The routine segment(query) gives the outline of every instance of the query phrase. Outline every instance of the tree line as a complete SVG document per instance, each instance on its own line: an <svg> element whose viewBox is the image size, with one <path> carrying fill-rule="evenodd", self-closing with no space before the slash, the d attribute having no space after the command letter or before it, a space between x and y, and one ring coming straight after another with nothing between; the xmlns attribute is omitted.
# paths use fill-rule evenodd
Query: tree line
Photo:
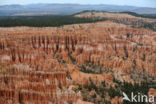
<svg viewBox="0 0 156 104"><path fill-rule="evenodd" d="M23 26L38 27L47 27L51 26L52 27L61 26L69 24L87 23L90 23L99 21L103 21L106 19L93 19L79 18L72 16L16 16L18 17L14 16L16 17L4 17L0 19L0 27L8 27Z"/></svg>

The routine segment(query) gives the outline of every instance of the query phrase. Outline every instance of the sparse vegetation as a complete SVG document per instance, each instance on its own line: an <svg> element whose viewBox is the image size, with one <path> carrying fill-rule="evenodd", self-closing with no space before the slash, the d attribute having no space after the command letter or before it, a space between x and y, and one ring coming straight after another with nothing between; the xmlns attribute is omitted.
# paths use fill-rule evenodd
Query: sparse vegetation
<svg viewBox="0 0 156 104"><path fill-rule="evenodd" d="M125 82L121 82L117 80L114 80L114 81L116 85L115 89L114 87L109 87L105 86L105 82L102 82L101 85L98 86L93 83L92 80L90 80L91 84L89 85L79 86L78 90L79 89L82 92L83 98L85 101L89 101L86 99L93 99L92 102L95 103L96 101L96 104L100 104L106 102L110 102L105 99L106 94L107 92L110 97L110 99L112 99L117 96L120 97L122 97L122 92L124 92L129 96L131 96L131 92L137 93L139 92L143 94L148 95L148 92L150 88L156 88L156 87L149 86L152 85L156 84L155 82L142 82L139 84L135 83L134 85L130 83ZM124 104L130 104L130 102L124 101ZM95 91L95 93L93 94L90 93L93 91ZM98 95L101 98L97 98ZM144 104L142 103L141 103L139 104Z"/></svg>

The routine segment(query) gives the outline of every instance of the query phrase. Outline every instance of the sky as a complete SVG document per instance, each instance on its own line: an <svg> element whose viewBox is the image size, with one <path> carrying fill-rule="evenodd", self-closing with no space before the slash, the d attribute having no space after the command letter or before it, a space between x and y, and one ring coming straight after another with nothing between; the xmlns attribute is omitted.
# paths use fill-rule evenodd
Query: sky
<svg viewBox="0 0 156 104"><path fill-rule="evenodd" d="M156 8L156 0L0 0L0 5L5 5L16 4L20 4L24 5L29 4L44 3L65 3L80 4L106 4L121 5L127 5L131 6L146 7L152 7Z"/></svg>

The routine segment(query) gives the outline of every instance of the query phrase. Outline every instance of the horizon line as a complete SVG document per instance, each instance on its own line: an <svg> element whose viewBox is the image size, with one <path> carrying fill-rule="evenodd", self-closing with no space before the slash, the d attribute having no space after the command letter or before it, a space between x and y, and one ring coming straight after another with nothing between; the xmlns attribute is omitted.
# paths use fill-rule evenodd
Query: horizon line
<svg viewBox="0 0 156 104"><path fill-rule="evenodd" d="M117 5L113 4L88 4L74 3L31 3L29 4L3 4L1 5L0 3L0 6L8 6L15 5L24 6L33 5L46 4L58 4L63 5L67 4L72 5L98 5L96 6L101 5L107 5L110 6L108 5L113 6L125 6L134 7L147 8L156 8L156 7L151 7L139 6L125 5L121 5L115 4Z"/></svg>

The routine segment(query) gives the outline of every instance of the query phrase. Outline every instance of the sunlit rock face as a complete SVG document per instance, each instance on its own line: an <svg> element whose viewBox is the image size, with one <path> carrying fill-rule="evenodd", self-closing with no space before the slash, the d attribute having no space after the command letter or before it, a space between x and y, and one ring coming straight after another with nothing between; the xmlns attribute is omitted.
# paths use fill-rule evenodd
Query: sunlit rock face
<svg viewBox="0 0 156 104"><path fill-rule="evenodd" d="M41 28L25 27L20 27L0 28L0 104L4 104L7 103L12 104L12 103L16 104L20 103L27 104L65 104L71 102L75 104L89 104L89 102L83 101L82 95L81 91L74 90L80 85L90 85L93 81L98 87L103 81L109 89L110 86L115 87L114 78L122 82L134 83L138 83L145 80L150 81L154 80L156 75L156 65L155 67L156 59L156 33L151 30L142 28L133 28L130 26L125 25L116 23L109 21L104 22L93 23L83 24L77 24L54 28L50 27ZM110 99L108 94L106 92L105 97L109 99L112 104L122 104L123 102L121 98L117 97ZM126 20L132 21L139 18L135 18L127 16ZM116 19L123 19L125 18L120 16ZM97 98L100 96L96 96Z"/></svg>

